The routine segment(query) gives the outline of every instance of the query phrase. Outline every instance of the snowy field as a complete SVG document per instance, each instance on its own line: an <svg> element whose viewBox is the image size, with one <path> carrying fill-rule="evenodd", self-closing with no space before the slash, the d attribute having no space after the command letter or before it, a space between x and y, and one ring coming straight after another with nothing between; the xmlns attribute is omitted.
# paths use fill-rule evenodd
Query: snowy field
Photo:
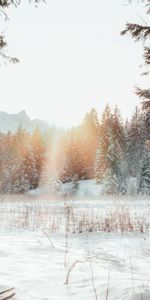
<svg viewBox="0 0 150 300"><path fill-rule="evenodd" d="M16 300L86 300L109 300L146 300L150 299L150 203L148 199L140 198L136 199L132 197L128 200L124 197L120 198L102 197L98 199L83 198L69 199L67 198L63 200L59 199L54 200L46 195L19 196L0 196L0 285L16 286Z"/></svg>

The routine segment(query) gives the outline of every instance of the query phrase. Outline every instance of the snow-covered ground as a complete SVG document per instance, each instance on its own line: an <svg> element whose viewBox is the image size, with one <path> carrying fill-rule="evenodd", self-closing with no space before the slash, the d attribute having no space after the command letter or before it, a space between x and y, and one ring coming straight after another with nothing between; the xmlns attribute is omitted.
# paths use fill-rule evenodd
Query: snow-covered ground
<svg viewBox="0 0 150 300"><path fill-rule="evenodd" d="M103 192L103 186L100 184L96 184L96 180L92 179L90 180L80 180L78 183L78 187L76 191L75 192L76 197L99 197ZM70 194L73 188L73 184L74 183L70 182L62 185L62 193L68 194L68 193Z"/></svg>
<svg viewBox="0 0 150 300"><path fill-rule="evenodd" d="M98 198L103 195L105 194L105 185L103 184L97 184L95 179L92 179L88 180L81 180L77 181L77 185L75 189L76 182L65 182L67 183L60 184L60 182L55 181L55 183L52 182L52 186L50 185L41 186L38 188L34 190L29 191L30 196L31 195L41 195L46 193L50 193L54 190L56 194L56 190L59 190L58 194L62 196L71 196L72 194L77 197L87 198ZM132 177L130 177L129 179L128 177L127 188L127 194L129 195L133 195L137 194L136 192L137 186L136 179Z"/></svg>
<svg viewBox="0 0 150 300"><path fill-rule="evenodd" d="M150 299L150 232L149 227L150 205L149 200L140 198L139 199L131 198L127 200L126 197L118 198L82 199L49 200L47 195L43 195L38 197L36 196L9 196L1 197L0 206L0 285L15 286L17 294L15 300L84 300L86 299L91 300L146 300Z"/></svg>
<svg viewBox="0 0 150 300"><path fill-rule="evenodd" d="M67 182L60 185L56 182L56 187L54 188L53 186L51 187L46 185L44 186L39 186L41 187L34 190L29 191L29 194L32 195L40 195L46 193L50 193L53 189L58 188L59 189L59 193L58 194L62 196L69 196L73 194L77 197L94 197L94 198L98 197L103 194L103 185L101 184L96 184L96 180L95 179L92 179L88 180L81 180L77 182L78 187L77 187L75 191L74 190L74 183L72 182Z"/></svg>

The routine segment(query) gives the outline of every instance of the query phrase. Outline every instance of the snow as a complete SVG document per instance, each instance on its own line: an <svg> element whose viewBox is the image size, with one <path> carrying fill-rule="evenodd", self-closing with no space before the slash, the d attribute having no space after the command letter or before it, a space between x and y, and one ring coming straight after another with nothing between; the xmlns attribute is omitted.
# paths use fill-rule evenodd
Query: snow
<svg viewBox="0 0 150 300"><path fill-rule="evenodd" d="M79 188L76 193L77 196L82 197L99 197L102 193L102 185L98 184L96 184L96 181L92 179L93 180L81 180L79 183Z"/></svg>
<svg viewBox="0 0 150 300"><path fill-rule="evenodd" d="M74 215L80 218L83 214L89 218L99 215L103 216L114 211L119 211L124 208L129 210L132 220L142 218L143 222L149 222L150 205L148 199L123 198L86 199L88 200L78 198L73 200L52 200L42 196L41 198L13 196L6 196L0 200L0 285L16 286L16 300L83 300L87 299L92 300L118 300L146 300L150 299L150 283L149 279L150 261L150 236L148 232L144 233L136 232L123 232L115 231L109 232L83 231L82 233L69 231L65 231L65 226L67 219L67 208L72 207ZM52 229L52 223L57 220L59 226ZM68 280L68 284L65 284L69 270L70 274ZM37 227L35 226L37 221L37 215L40 220ZM22 220L24 214L27 216Z"/></svg>
<svg viewBox="0 0 150 300"><path fill-rule="evenodd" d="M74 194L77 197L95 197L93 198L98 197L103 194L103 185L99 184L96 184L96 180L94 179L90 179L92 180L82 180L78 181L78 187L76 190ZM60 188L60 193L63 197L64 194L65 196L70 195L72 194L73 188L74 183L72 182L65 182L67 183L63 183ZM34 190L29 191L28 194L31 195L40 195L47 192L47 189L45 186L41 186L41 187ZM51 191L49 190L48 190L49 193Z"/></svg>
<svg viewBox="0 0 150 300"><path fill-rule="evenodd" d="M59 191L59 195L64 196L71 196L72 194L77 197L84 198L98 198L103 195L103 197L105 193L105 189L104 184L97 184L95 179L92 179L88 180L79 180L78 183L78 187L74 192L74 186L73 188L74 183L72 182L68 182L61 184L60 189L57 188ZM128 178L127 187L127 191L128 195L136 195L135 191L137 190L137 181L135 178L131 177ZM50 193L50 188L47 188L47 186L42 186L34 190L30 190L28 193L30 195L41 195L47 193L47 192Z"/></svg>
<svg viewBox="0 0 150 300"><path fill-rule="evenodd" d="M65 240L63 235L57 234L51 236L54 245L53 249L45 236L39 233L27 232L1 232L1 240L0 263L1 266L0 279L1 284L8 284L16 287L17 294L16 299L28 300L31 299L39 299L43 300L54 299L88 299L95 299L91 280L90 263L78 263L70 275L69 285L64 284L66 277L67 270L65 270L64 265ZM98 299L106 299L106 293L108 285L108 276L110 273L109 294L109 298L114 300L119 299L138 299L138 297L131 298L135 292L143 293L144 289L148 289L149 283L149 277L148 279L150 259L149 255L150 239L144 240L144 237L123 236L92 234L73 235L69 239L69 255L68 253L69 266L78 259L82 261L86 259L90 255L99 255L100 259L93 259L92 261L95 284L98 296Z"/></svg>

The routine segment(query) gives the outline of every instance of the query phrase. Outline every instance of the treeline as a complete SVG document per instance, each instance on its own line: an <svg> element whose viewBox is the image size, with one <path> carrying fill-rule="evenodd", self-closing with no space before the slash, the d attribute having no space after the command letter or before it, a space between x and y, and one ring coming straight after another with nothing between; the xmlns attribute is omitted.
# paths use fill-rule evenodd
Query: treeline
<svg viewBox="0 0 150 300"><path fill-rule="evenodd" d="M107 104L100 120L95 109L86 114L81 124L75 128L70 129L66 131L55 128L51 128L46 132L42 134L38 128L32 133L29 133L20 126L15 134L10 132L6 134L0 133L0 189L1 193L10 193L25 192L31 189L34 189L41 185L49 186L54 191L59 189L60 183L72 181L76 183L80 180L96 178L97 184L103 184L104 192L112 194L126 194L132 187L132 192L137 193L150 193L150 118L149 109L136 109L130 121L124 122L117 106L113 112Z"/></svg>
<svg viewBox="0 0 150 300"><path fill-rule="evenodd" d="M149 110L144 108L142 109L136 108L130 120L123 121L119 109L116 107L114 111L107 105L99 121L96 109L92 109L85 117L82 124L78 127L67 132L65 137L63 136L61 148L59 148L60 154L56 161L58 162L59 170L59 177L61 181L65 181L84 179L90 179L95 178L97 183L103 184L103 190L105 193L116 194L126 194L129 192L150 194L150 115Z"/></svg>

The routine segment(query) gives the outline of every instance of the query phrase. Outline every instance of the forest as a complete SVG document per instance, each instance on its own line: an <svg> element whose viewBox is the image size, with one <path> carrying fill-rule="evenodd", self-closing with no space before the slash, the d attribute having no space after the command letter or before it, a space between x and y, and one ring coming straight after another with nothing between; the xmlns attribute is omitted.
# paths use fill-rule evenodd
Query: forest
<svg viewBox="0 0 150 300"><path fill-rule="evenodd" d="M53 127L43 133L38 127L31 133L28 132L20 125L15 133L9 132L6 134L0 132L0 193L23 193L40 186L46 184L56 193L59 188L60 184L72 181L77 186L79 180L95 179L98 184L103 184L105 193L112 194L127 194L129 184L134 181L134 193L149 194L150 190L150 142L149 138L150 122L150 109L149 100L144 100L140 109L137 106L131 118L132 119L124 121L117 106L113 111L108 104L104 110L100 118L97 112L94 108L86 114L82 122L79 126L71 128L67 130Z"/></svg>
<svg viewBox="0 0 150 300"><path fill-rule="evenodd" d="M114 194L129 194L129 185L133 185L135 194L150 194L150 139L149 135L150 131L150 89L136 88L136 94L142 100L140 108L136 107L131 118L124 121L117 106L113 111L108 104L100 117L94 108L86 114L80 125L66 130L53 127L43 133L37 127L32 133L28 132L20 125L18 129L15 133L9 132L6 134L0 132L0 193L24 193L45 184L50 186L51 189L58 191L60 183L73 182L77 188L79 180L95 179L98 184L103 184L105 193ZM150 35L150 27L147 18L140 17L140 23L127 23L121 33L121 35L129 34L136 43L142 41L143 48L144 68L143 75L149 75L150 57L149 39ZM18 6L22 1L0 1L0 5L3 10L11 5ZM143 1L146 11L146 16L150 14L150 1ZM0 48L4 57L3 50L7 44L2 36L0 37L1 43ZM133 1L128 0L126 4L132 4ZM41 1L32 1L36 4ZM13 57L12 62L17 62Z"/></svg>

